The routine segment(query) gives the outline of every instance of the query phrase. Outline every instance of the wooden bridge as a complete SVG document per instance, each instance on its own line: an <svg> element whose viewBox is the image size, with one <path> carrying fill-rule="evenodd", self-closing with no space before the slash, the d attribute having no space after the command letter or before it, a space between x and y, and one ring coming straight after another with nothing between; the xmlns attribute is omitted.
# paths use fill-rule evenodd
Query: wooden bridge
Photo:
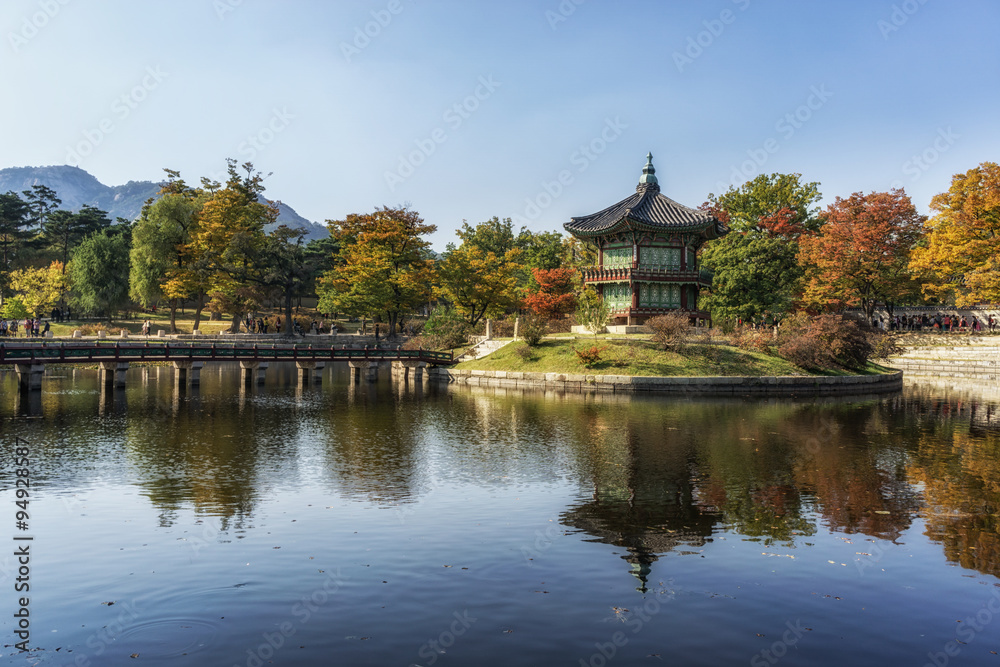
<svg viewBox="0 0 1000 667"><path fill-rule="evenodd" d="M300 381L304 383L328 362L347 362L352 369L352 375L357 381L365 371L370 379L375 379L379 362L393 362L395 368L407 373L412 369L417 377L422 376L422 367L454 364L453 353L419 349L415 350L302 344L268 344L149 342L99 342L2 341L0 345L0 365L13 364L18 374L20 387L24 390L40 389L45 364L98 364L105 384L120 387L124 387L126 371L130 362L174 362L179 382L199 383L200 368L207 362L239 362L244 371L246 381L262 382L264 371L270 362L295 362L299 370Z"/></svg>

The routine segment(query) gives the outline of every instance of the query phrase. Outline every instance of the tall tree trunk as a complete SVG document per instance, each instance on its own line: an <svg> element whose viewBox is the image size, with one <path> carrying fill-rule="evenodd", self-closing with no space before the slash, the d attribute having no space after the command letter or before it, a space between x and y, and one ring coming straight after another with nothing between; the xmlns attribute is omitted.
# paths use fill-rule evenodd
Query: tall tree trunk
<svg viewBox="0 0 1000 667"><path fill-rule="evenodd" d="M170 303L170 330L172 334L177 333L176 320L177 299L171 299L169 303Z"/></svg>
<svg viewBox="0 0 1000 667"><path fill-rule="evenodd" d="M239 333L240 325L243 318L244 312L234 312L233 315L232 323L230 327L229 332L234 334Z"/></svg>
<svg viewBox="0 0 1000 667"><path fill-rule="evenodd" d="M201 315L204 307L205 299L205 295L202 293L198 293L196 300L196 309L194 315L194 319L193 330L200 330L200 325Z"/></svg>
<svg viewBox="0 0 1000 667"><path fill-rule="evenodd" d="M292 316L293 304L293 294L290 292L286 292L284 303L284 310L285 320L284 325L284 334L290 336L294 334L294 324Z"/></svg>

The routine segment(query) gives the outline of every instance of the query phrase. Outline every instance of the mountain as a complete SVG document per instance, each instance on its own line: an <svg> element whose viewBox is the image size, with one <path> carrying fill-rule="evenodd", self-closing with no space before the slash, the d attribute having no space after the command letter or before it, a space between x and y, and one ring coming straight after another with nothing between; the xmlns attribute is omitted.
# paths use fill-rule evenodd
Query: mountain
<svg viewBox="0 0 1000 667"><path fill-rule="evenodd" d="M62 201L62 208L76 211L86 203L105 211L112 220L120 217L132 220L137 218L146 200L157 195L161 185L150 181L130 181L124 185L106 186L86 171L77 167L63 165L38 167L16 167L0 169L0 192L14 191L19 194L37 184L45 185L54 190ZM299 228L306 231L306 240L320 239L329 236L325 226L310 222L288 205L280 203L278 224L284 224L291 228Z"/></svg>

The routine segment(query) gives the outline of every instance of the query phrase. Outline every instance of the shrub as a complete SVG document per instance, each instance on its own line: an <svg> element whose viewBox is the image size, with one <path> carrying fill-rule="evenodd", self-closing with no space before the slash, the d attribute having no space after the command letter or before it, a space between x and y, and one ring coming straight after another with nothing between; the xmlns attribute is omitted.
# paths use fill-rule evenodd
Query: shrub
<svg viewBox="0 0 1000 667"><path fill-rule="evenodd" d="M588 349L578 349L574 350L580 362L584 367L591 368L601 360L601 352L606 348L602 347L593 346Z"/></svg>
<svg viewBox="0 0 1000 667"><path fill-rule="evenodd" d="M738 348L743 350L756 352L766 354L773 354L772 346L774 342L771 330L760 330L744 326L735 328L731 335L732 344Z"/></svg>
<svg viewBox="0 0 1000 667"><path fill-rule="evenodd" d="M898 344L898 337L891 334L880 332L873 332L873 351L871 355L871 359L884 361L904 353L904 348Z"/></svg>
<svg viewBox="0 0 1000 667"><path fill-rule="evenodd" d="M548 330L547 321L543 318L536 315L528 315L521 318L519 329L519 334L527 345L533 347L538 345Z"/></svg>
<svg viewBox="0 0 1000 667"><path fill-rule="evenodd" d="M827 313L814 316L799 312L786 322L782 328L778 343L778 354L784 358L806 369L828 369L837 368L856 369L864 367L874 354L877 340L881 335L865 323L856 321L841 314Z"/></svg>
<svg viewBox="0 0 1000 667"><path fill-rule="evenodd" d="M595 335L603 331L610 318L610 311L607 304L593 288L588 287L581 292L578 298L575 318L577 323L590 329Z"/></svg>
<svg viewBox="0 0 1000 667"><path fill-rule="evenodd" d="M519 345L513 349L516 355L517 354L520 359L524 361L530 361L535 358L534 349L526 344L524 345Z"/></svg>
<svg viewBox="0 0 1000 667"><path fill-rule="evenodd" d="M433 310L424 327L420 337L425 348L440 349L452 349L461 346L469 339L470 327L455 309L439 307Z"/></svg>
<svg viewBox="0 0 1000 667"><path fill-rule="evenodd" d="M688 315L680 310L648 319L645 324L652 331L652 340L660 349L678 351L682 349L687 342L691 329Z"/></svg>

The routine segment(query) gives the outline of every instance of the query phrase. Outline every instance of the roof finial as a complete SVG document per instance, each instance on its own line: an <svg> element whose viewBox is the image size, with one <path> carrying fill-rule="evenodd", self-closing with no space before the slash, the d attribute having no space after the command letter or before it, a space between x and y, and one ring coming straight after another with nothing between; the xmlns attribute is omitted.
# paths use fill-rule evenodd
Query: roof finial
<svg viewBox="0 0 1000 667"><path fill-rule="evenodd" d="M658 181L655 175L655 169L652 164L652 155L651 152L647 154L647 162L642 171L642 175L639 181L640 184L657 184Z"/></svg>

